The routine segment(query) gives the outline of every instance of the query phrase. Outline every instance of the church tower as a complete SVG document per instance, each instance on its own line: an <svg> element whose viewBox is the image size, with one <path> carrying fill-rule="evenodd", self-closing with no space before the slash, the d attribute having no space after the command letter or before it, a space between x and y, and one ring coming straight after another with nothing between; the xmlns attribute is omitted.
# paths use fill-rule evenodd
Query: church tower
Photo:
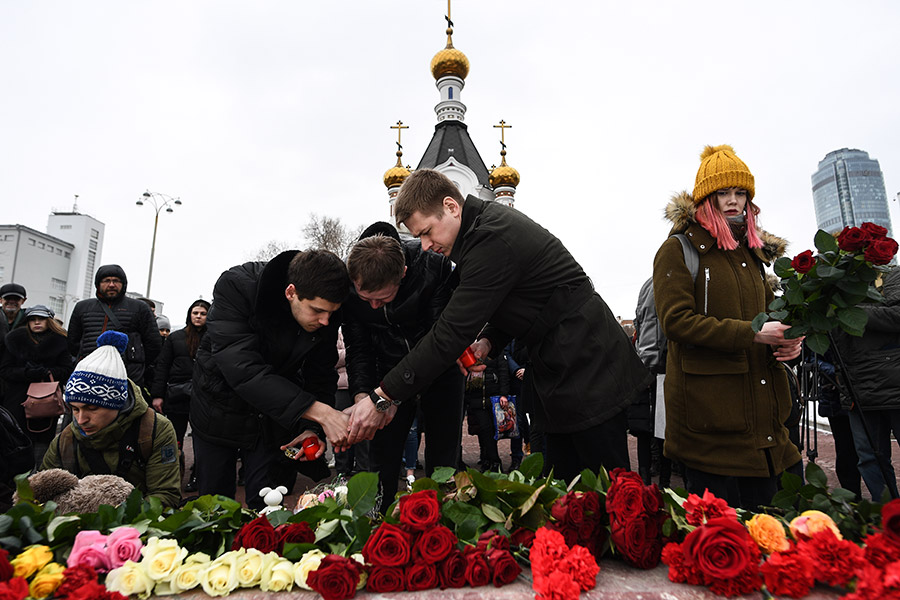
<svg viewBox="0 0 900 600"><path fill-rule="evenodd" d="M489 182L495 194L495 201L513 208L515 199L515 192L520 180L520 176L517 170L510 166L506 162L506 158L505 128L511 128L503 119L498 124L493 127L501 129L501 163L499 167L492 167L489 179Z"/></svg>

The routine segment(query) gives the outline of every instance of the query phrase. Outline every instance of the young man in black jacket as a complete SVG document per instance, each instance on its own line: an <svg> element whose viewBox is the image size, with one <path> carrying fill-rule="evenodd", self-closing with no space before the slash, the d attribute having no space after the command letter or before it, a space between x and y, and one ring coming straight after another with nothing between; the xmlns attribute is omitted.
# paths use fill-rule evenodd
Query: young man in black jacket
<svg viewBox="0 0 900 600"><path fill-rule="evenodd" d="M396 229L388 223L375 223L364 231L348 257L348 268L353 287L344 309L344 332L349 388L355 403L372 404L370 394L384 375L400 362L430 329L450 299L454 280L451 261L439 255L423 251L418 241L401 242ZM455 365L450 365L412 400L401 406L395 419L376 433L369 446L371 469L379 473L383 496L382 511L392 503L398 488L398 477L404 445L413 420L421 406L419 430L425 432L425 460L427 473L431 474L437 466L457 466L462 423L464 379Z"/></svg>
<svg viewBox="0 0 900 600"><path fill-rule="evenodd" d="M206 335L202 338L194 365L190 421L194 435L195 466L199 493L234 496L237 449L241 449L245 473L247 506L258 510L265 506L258 492L265 486L281 484L282 472L277 466L285 446L300 447L305 438L316 436L321 445L315 459L321 458L326 435L335 447L346 446L348 417L333 408L337 379L337 333L340 322L339 308L348 295L349 281L344 263L336 255L323 250L291 251L281 253L267 263L249 262L222 273L214 288L212 306L208 314Z"/></svg>
<svg viewBox="0 0 900 600"><path fill-rule="evenodd" d="M405 180L395 204L396 218L421 240L423 249L441 253L455 262L460 281L453 296L430 332L382 380L372 397L388 401L356 404L352 415L350 442L370 437L376 429L392 419L397 410L390 402L409 400L456 360L468 346L478 358L498 355L513 337L526 344L533 367L534 419L545 427L547 459L559 477L571 479L583 469L628 467L625 409L636 391L648 383L650 376L635 353L625 333L576 260L556 237L517 210L470 196L464 200L455 184L436 170L419 169Z"/></svg>

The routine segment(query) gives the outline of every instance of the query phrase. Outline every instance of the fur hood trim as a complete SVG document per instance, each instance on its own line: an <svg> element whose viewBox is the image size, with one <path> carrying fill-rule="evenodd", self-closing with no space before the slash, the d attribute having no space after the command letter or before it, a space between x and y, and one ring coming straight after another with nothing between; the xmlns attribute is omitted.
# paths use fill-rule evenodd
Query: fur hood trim
<svg viewBox="0 0 900 600"><path fill-rule="evenodd" d="M665 218L672 223L670 234L683 233L692 225L699 225L696 219L696 207L692 195L685 190L672 196L664 211ZM787 240L774 235L760 229L759 234L764 244L762 248L754 249L754 251L763 262L770 264L776 259L784 255L788 244Z"/></svg>

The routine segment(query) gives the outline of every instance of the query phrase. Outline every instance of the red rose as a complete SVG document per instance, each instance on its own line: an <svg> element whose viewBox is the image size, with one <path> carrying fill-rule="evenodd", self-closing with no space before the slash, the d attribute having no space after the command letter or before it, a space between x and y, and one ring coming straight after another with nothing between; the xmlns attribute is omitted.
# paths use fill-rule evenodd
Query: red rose
<svg viewBox="0 0 900 600"><path fill-rule="evenodd" d="M407 564L410 560L412 539L409 533L397 526L387 523L382 523L369 538L362 549L362 553L368 563L379 566L399 567Z"/></svg>
<svg viewBox="0 0 900 600"><path fill-rule="evenodd" d="M645 569L652 569L659 563L662 546L660 538L660 528L656 516L645 515L622 524L617 522L612 526L611 539L627 563Z"/></svg>
<svg viewBox="0 0 900 600"><path fill-rule="evenodd" d="M63 573L64 577L63 581L55 593L58 597L65 597L78 590L90 582L97 582L97 573L91 566L84 564L80 564L75 566L66 568Z"/></svg>
<svg viewBox="0 0 900 600"><path fill-rule="evenodd" d="M26 579L19 577L14 577L6 581L0 583L0 600L22 600L29 594L29 588Z"/></svg>
<svg viewBox="0 0 900 600"><path fill-rule="evenodd" d="M0 582L6 581L12 578L14 570L9 561L8 557L8 553L5 549L0 549Z"/></svg>
<svg viewBox="0 0 900 600"><path fill-rule="evenodd" d="M618 467L611 473L611 482L606 499L606 509L611 518L615 517L626 521L638 517L644 511L644 483L638 474Z"/></svg>
<svg viewBox="0 0 900 600"><path fill-rule="evenodd" d="M843 586L853 578L856 572L864 563L864 550L849 540L839 540L832 530L825 529L816 533L808 540L799 543L798 548L812 559L816 566L816 579L831 586Z"/></svg>
<svg viewBox="0 0 900 600"><path fill-rule="evenodd" d="M505 536L496 530L490 530L480 535L476 548L486 551L490 548L505 550L509 550L510 546L510 540Z"/></svg>
<svg viewBox="0 0 900 600"><path fill-rule="evenodd" d="M838 235L838 245L840 249L848 252L852 252L863 248L871 239L869 234L860 228L854 227L845 227L842 232Z"/></svg>
<svg viewBox="0 0 900 600"><path fill-rule="evenodd" d="M774 553L768 559L760 568L767 588L772 594L797 598L807 595L815 584L815 565L806 553L798 551L795 546L786 551Z"/></svg>
<svg viewBox="0 0 900 600"><path fill-rule="evenodd" d="M795 256L791 262L791 266L797 273L804 274L809 272L815 265L816 260L811 250L807 250Z"/></svg>
<svg viewBox="0 0 900 600"><path fill-rule="evenodd" d="M429 489L400 497L399 504L400 522L412 531L421 531L438 524L440 517L440 507L435 490Z"/></svg>
<svg viewBox="0 0 900 600"><path fill-rule="evenodd" d="M460 588L465 586L466 582L466 561L462 552L454 548L442 562L437 565L437 570L441 589L452 588Z"/></svg>
<svg viewBox="0 0 900 600"><path fill-rule="evenodd" d="M898 245L896 241L891 238L882 238L884 239L876 240L869 244L864 253L864 259L876 265L881 265L889 263L898 250Z"/></svg>
<svg viewBox="0 0 900 600"><path fill-rule="evenodd" d="M324 557L316 570L310 572L307 578L308 585L322 596L324 600L342 600L354 597L362 568L360 564L353 560L340 556L330 554Z"/></svg>
<svg viewBox="0 0 900 600"><path fill-rule="evenodd" d="M275 551L277 542L275 531L273 527L264 514L241 527L236 535L230 550L237 550L241 548L255 548L264 553Z"/></svg>
<svg viewBox="0 0 900 600"><path fill-rule="evenodd" d="M535 534L534 532L524 528L519 528L511 534L510 541L511 546L517 546L531 548L535 538Z"/></svg>
<svg viewBox="0 0 900 600"><path fill-rule="evenodd" d="M485 585L489 583L491 579L491 571L483 552L475 550L474 548L467 547L464 557L466 562L465 577L468 584L473 587L477 587Z"/></svg>
<svg viewBox="0 0 900 600"><path fill-rule="evenodd" d="M315 534L311 529L308 523L304 522L298 523L285 523L276 528L275 531L277 541L275 550L279 555L283 555L283 548L286 543L313 543L315 540Z"/></svg>
<svg viewBox="0 0 900 600"><path fill-rule="evenodd" d="M685 538L683 548L686 555L710 581L738 577L748 566L757 562L759 553L757 546L743 526L734 519L726 517L718 517L709 520L702 526L689 533Z"/></svg>
<svg viewBox="0 0 900 600"><path fill-rule="evenodd" d="M884 238L887 235L888 231L887 229L874 223L870 222L866 222L860 225L860 229L868 233L872 240L876 240Z"/></svg>
<svg viewBox="0 0 900 600"><path fill-rule="evenodd" d="M900 499L896 499L889 502L883 506L881 512L883 533L888 539L896 544L900 545Z"/></svg>
<svg viewBox="0 0 900 600"><path fill-rule="evenodd" d="M439 525L421 533L413 549L413 557L421 557L423 563L433 564L438 562L446 557L456 545L458 540L455 534L447 527Z"/></svg>
<svg viewBox="0 0 900 600"><path fill-rule="evenodd" d="M419 591L438 587L438 575L434 564L420 563L415 563L406 569L406 587L407 591Z"/></svg>
<svg viewBox="0 0 900 600"><path fill-rule="evenodd" d="M403 569L398 567L393 567L373 566L369 570L366 586L367 591L374 593L382 593L403 591L405 586L405 581Z"/></svg>
<svg viewBox="0 0 900 600"><path fill-rule="evenodd" d="M492 581L495 587L501 587L514 581L522 570L509 550L491 549L484 554L492 573Z"/></svg>

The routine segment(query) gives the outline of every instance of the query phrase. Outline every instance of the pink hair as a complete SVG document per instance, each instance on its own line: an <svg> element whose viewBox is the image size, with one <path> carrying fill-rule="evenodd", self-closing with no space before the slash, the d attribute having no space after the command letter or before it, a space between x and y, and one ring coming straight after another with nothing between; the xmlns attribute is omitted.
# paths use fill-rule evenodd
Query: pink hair
<svg viewBox="0 0 900 600"><path fill-rule="evenodd" d="M713 194L704 199L698 207L696 213L697 220L716 240L719 248L725 250L735 250L739 244L733 235L728 221L716 205ZM746 210L747 241L750 248L760 248L764 245L759 235L756 223L756 216L759 212L759 208L748 199Z"/></svg>

